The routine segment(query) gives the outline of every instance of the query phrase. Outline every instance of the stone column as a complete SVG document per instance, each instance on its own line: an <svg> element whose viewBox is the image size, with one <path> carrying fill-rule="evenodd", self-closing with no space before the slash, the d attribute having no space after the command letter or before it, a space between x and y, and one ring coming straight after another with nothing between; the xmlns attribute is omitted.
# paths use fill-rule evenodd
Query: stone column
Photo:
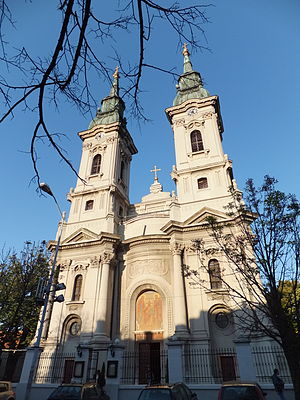
<svg viewBox="0 0 300 400"><path fill-rule="evenodd" d="M109 276L110 266L110 262L113 257L113 253L109 252L104 252L101 257L102 265L102 273L101 277L99 294L97 308L97 324L96 329L95 336L102 336L107 337L106 326L106 322L107 308L109 303L108 300Z"/></svg>
<svg viewBox="0 0 300 400"><path fill-rule="evenodd" d="M179 337L186 336L188 332L187 331L187 322L186 305L184 283L182 271L182 256L183 246L177 242L172 243L171 248L173 255L173 310L175 329L176 335Z"/></svg>

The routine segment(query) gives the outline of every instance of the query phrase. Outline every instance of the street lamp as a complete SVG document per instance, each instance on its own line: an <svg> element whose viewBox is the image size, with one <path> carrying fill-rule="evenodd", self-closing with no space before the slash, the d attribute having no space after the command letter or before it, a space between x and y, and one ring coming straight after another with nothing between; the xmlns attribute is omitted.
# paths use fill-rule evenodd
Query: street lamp
<svg viewBox="0 0 300 400"><path fill-rule="evenodd" d="M35 370L39 353L39 349L43 332L47 333L49 325L49 321L52 311L53 301L60 302L64 301L63 295L60 295L55 298L55 293L57 290L61 290L65 289L65 285L61 283L61 284L54 285L53 282L55 274L56 267L56 263L62 232L63 226L65 219L65 212L62 212L56 199L49 186L45 183L40 183L39 188L53 198L58 208L61 218L56 246L55 245L55 250L52 264L49 277L48 282L44 291L43 308L41 316L38 330L36 340L33 346L34 350L26 391L25 398L26 400L30 398L29 397L32 385ZM49 300L53 300L52 301L49 305ZM47 326L44 326L47 320ZM47 306L52 305L49 307Z"/></svg>

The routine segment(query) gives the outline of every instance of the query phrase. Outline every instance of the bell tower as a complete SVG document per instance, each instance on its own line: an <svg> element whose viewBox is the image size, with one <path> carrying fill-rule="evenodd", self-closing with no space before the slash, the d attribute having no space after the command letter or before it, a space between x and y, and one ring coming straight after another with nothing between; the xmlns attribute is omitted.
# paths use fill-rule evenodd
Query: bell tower
<svg viewBox="0 0 300 400"><path fill-rule="evenodd" d="M83 142L82 147L82 155L76 188L71 188L67 199L72 203L68 223L69 234L80 228L86 228L97 234L103 232L118 234L118 227L120 219L126 214L129 206L129 200L128 196L129 190L130 166L132 155L138 152L126 127L126 120L123 116L125 108L124 102L119 96L119 77L118 68L116 68L111 89L109 95L103 99L95 117L90 124L88 130L80 132L79 135Z"/></svg>
<svg viewBox="0 0 300 400"><path fill-rule="evenodd" d="M175 146L176 164L173 168L172 177L176 183L178 200L181 206L181 220L185 220L190 215L203 207L207 207L224 211L223 207L229 203L229 187L236 185L233 178L231 162L223 151L222 140L223 126L218 96L211 96L204 87L200 73L193 70L186 45L184 45L183 55L184 59L184 70L178 81L177 87L177 93L172 106L165 111L173 129Z"/></svg>

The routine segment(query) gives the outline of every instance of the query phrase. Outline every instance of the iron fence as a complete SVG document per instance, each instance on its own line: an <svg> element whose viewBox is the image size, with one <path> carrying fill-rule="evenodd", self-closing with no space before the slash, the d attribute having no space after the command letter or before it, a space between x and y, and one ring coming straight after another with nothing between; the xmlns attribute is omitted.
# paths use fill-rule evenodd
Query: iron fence
<svg viewBox="0 0 300 400"><path fill-rule="evenodd" d="M224 381L239 379L239 374L235 350L231 348L209 348L197 345L188 344L184 346L184 350L182 354L183 373L184 381L189 384L206 384L221 383Z"/></svg>
<svg viewBox="0 0 300 400"><path fill-rule="evenodd" d="M151 350L151 352L131 351L123 351L121 378L121 384L143 384L168 383L168 357L167 350L163 349L160 349L156 351Z"/></svg>
<svg viewBox="0 0 300 400"><path fill-rule="evenodd" d="M0 362L0 380L15 382L19 382L26 354L26 350L8 350L4 349L1 353Z"/></svg>
<svg viewBox="0 0 300 400"><path fill-rule="evenodd" d="M69 383L73 377L73 373L75 360L75 353L64 353L58 352L50 353L44 352L46 353L41 353L39 359L35 377L35 383Z"/></svg>
<svg viewBox="0 0 300 400"><path fill-rule="evenodd" d="M280 376L284 381L286 383L292 383L291 376L289 369L283 350L278 346L253 346L252 351L256 372L257 381L261 383L271 383L271 377L275 368L277 368L280 372Z"/></svg>

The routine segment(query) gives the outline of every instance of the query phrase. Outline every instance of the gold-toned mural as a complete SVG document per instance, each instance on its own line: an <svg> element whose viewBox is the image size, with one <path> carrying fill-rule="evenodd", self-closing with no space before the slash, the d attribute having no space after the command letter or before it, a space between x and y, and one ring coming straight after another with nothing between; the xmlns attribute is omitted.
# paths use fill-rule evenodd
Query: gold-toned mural
<svg viewBox="0 0 300 400"><path fill-rule="evenodd" d="M162 300L160 294L154 291L146 291L139 296L136 303L136 331L146 331L161 330L163 329L162 308Z"/></svg>

